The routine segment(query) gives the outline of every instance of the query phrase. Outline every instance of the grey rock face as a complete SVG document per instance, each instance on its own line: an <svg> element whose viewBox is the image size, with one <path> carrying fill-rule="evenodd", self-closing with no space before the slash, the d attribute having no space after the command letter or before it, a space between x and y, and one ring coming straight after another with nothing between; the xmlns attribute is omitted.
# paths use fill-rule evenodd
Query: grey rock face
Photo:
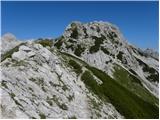
<svg viewBox="0 0 160 120"><path fill-rule="evenodd" d="M71 54L74 54L82 59L88 63L104 71L110 75L112 78L112 72L113 68L112 63L116 63L124 67L129 70L133 70L142 80L142 82L146 88L150 90L154 95L158 97L158 92L159 90L157 80L158 82L158 72L159 68L158 61L158 53L154 52L153 51L148 49L144 51L131 45L125 40L118 27L107 22L101 22L103 21L97 22L93 22L84 24L80 22L74 22L69 25L68 26L65 31L62 38L58 41L61 41L61 46L58 48L61 50L67 52ZM149 69L154 69L152 74L149 73ZM112 61L111 63L107 64L105 63L108 61ZM55 46L57 45L56 43ZM154 78L152 77L155 76Z"/></svg>
<svg viewBox="0 0 160 120"><path fill-rule="evenodd" d="M90 104L89 103L93 98L97 101L101 101L97 97L89 93L88 89L86 88L84 84L72 69L66 66L64 59L60 57L56 51L51 51L43 47L42 45L29 42L24 45L19 47L19 51L12 54L12 58L8 58L1 63L2 71L2 77L1 81L3 85L1 89L1 93L2 93L1 97L2 101L1 105L2 111L2 118L73 118L90 118L92 115L94 118L98 118L94 113ZM100 104L101 111L97 111L101 116L103 118L123 118L110 103L104 103Z"/></svg>
<svg viewBox="0 0 160 120"><path fill-rule="evenodd" d="M1 76L1 85L0 89L1 93L0 97L1 101L1 111L2 115L1 118L43 118L41 119L50 118L94 118L112 118L110 119L119 118L127 118L124 113L126 110L119 108L131 103L123 103L124 98L122 92L127 93L128 97L131 93L135 93L131 98L136 96L143 100L150 104L157 107L158 90L159 82L158 78L159 74L159 63L156 55L152 51L148 50L144 51L131 45L125 40L118 27L107 22L95 22L97 21L84 24L80 22L74 22L69 25L62 36L54 41L52 46L51 41L29 41L19 46L17 51L9 51L20 43L16 39L13 35L9 34L2 37L2 47L3 51L1 55L5 56L1 64L2 73ZM117 87L114 86L109 89L102 90L104 82L105 79L113 80ZM87 70L91 75L86 77L90 80L88 84L92 86L87 86L87 81L82 80L82 77ZM106 75L104 79L99 78L95 70L102 75ZM107 100L103 100L107 90L112 93L107 95L108 99ZM117 90L122 90L121 93L122 97L117 94L113 93ZM101 92L99 96L95 93L99 92L99 88ZM122 101L114 102L115 98ZM95 68L93 72L90 67ZM128 108L127 113L132 109ZM121 88L117 88L119 84ZM93 91L90 87L94 87ZM142 109L141 112L146 110ZM148 106L146 109L149 110ZM122 102L122 104L118 103Z"/></svg>

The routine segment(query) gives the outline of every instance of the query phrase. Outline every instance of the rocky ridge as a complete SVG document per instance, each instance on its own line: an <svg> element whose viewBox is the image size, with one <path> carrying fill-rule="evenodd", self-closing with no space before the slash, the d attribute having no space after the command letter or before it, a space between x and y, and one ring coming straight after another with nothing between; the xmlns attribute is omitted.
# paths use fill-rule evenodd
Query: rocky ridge
<svg viewBox="0 0 160 120"><path fill-rule="evenodd" d="M102 22L93 22L84 24L79 22L72 22L66 29L63 35L55 40L43 39L32 41L19 42L16 46L10 47L2 53L1 60L2 77L1 80L1 112L2 118L73 118L71 119L80 118L158 118L158 93L159 79L158 81L159 71L158 60L155 56L148 54L133 46L128 44L124 39L118 28L110 23Z"/></svg>

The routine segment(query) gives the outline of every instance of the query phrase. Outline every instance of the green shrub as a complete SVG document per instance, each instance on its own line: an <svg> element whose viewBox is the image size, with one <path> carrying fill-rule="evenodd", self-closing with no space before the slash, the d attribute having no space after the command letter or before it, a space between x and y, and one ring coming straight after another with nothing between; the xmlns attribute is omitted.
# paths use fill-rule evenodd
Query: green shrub
<svg viewBox="0 0 160 120"><path fill-rule="evenodd" d="M78 39L78 31L77 27L75 23L73 23L72 22L71 27L72 32L70 37L76 39Z"/></svg>
<svg viewBox="0 0 160 120"><path fill-rule="evenodd" d="M41 113L40 114L39 113L40 119L46 119L46 118L45 114Z"/></svg>
<svg viewBox="0 0 160 120"><path fill-rule="evenodd" d="M144 72L147 72L151 74L146 78L149 80L150 81L157 82L155 81L159 82L159 74L154 68L150 67L145 63L141 60L137 58L136 59L139 63L139 65L141 65Z"/></svg>
<svg viewBox="0 0 160 120"><path fill-rule="evenodd" d="M96 45L90 47L89 51L90 51L91 54L97 52L98 52L99 48L100 50L100 45L103 43L104 39L103 37L97 38L99 37L93 36L92 37L93 40L94 38L95 42L94 44Z"/></svg>
<svg viewBox="0 0 160 120"><path fill-rule="evenodd" d="M52 101L47 95L47 99L46 101L51 107L53 105Z"/></svg>
<svg viewBox="0 0 160 120"><path fill-rule="evenodd" d="M67 119L77 119L76 116L72 116Z"/></svg>
<svg viewBox="0 0 160 120"><path fill-rule="evenodd" d="M121 61L122 61L123 55L124 53L120 51L119 52L117 56L117 58Z"/></svg>
<svg viewBox="0 0 160 120"><path fill-rule="evenodd" d="M74 54L78 56L81 56L81 52L82 54L85 50L85 48L78 44L76 50L75 48Z"/></svg>
<svg viewBox="0 0 160 120"><path fill-rule="evenodd" d="M106 54L109 55L110 53L107 49L101 46L101 50Z"/></svg>
<svg viewBox="0 0 160 120"><path fill-rule="evenodd" d="M68 110L68 108L66 104L62 103L63 104L59 104L59 107L64 110Z"/></svg>
<svg viewBox="0 0 160 120"><path fill-rule="evenodd" d="M68 108L66 104L64 103L60 103L58 99L55 95L52 96L54 97L48 100L53 100L60 108L64 110L68 110Z"/></svg>
<svg viewBox="0 0 160 120"><path fill-rule="evenodd" d="M10 93L11 98L14 98L15 96L15 94L14 93Z"/></svg>
<svg viewBox="0 0 160 120"><path fill-rule="evenodd" d="M78 42L72 39L69 39L68 42L72 43L76 43Z"/></svg>
<svg viewBox="0 0 160 120"><path fill-rule="evenodd" d="M63 41L64 37L62 36L60 37L55 40L57 42L53 45L56 47L59 49L60 49L63 43Z"/></svg>
<svg viewBox="0 0 160 120"><path fill-rule="evenodd" d="M2 86L6 88L7 89L8 89L7 82L7 81L2 80L1 85Z"/></svg>
<svg viewBox="0 0 160 120"><path fill-rule="evenodd" d="M66 46L67 49L71 48L72 52L74 49L74 45L72 44L70 45L66 45Z"/></svg>
<svg viewBox="0 0 160 120"><path fill-rule="evenodd" d="M74 95L70 95L67 97L69 101L72 101L74 99Z"/></svg>
<svg viewBox="0 0 160 120"><path fill-rule="evenodd" d="M85 34L85 38L87 38L88 37L87 30L84 26L83 30Z"/></svg>
<svg viewBox="0 0 160 120"><path fill-rule="evenodd" d="M117 35L115 32L109 32L107 35L107 37L111 39L112 40L114 40L115 37L116 39Z"/></svg>

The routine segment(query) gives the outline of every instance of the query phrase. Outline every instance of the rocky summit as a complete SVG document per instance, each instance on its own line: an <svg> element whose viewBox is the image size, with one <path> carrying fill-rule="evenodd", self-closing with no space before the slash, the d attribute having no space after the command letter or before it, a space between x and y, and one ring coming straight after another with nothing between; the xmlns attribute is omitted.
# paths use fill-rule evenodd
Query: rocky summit
<svg viewBox="0 0 160 120"><path fill-rule="evenodd" d="M63 35L58 38L50 39L42 39L21 41L17 40L15 36L11 34L4 35L1 39L1 74L0 97L1 101L0 105L1 109L1 118L28 118L37 119L58 118L71 119L86 118L90 119L94 118L96 119L101 118L105 119L124 118L159 118L159 98L158 94L159 88L159 60L158 53L150 49L143 50L128 43L123 36L118 27L110 23L98 21L88 23L73 22L67 26Z"/></svg>

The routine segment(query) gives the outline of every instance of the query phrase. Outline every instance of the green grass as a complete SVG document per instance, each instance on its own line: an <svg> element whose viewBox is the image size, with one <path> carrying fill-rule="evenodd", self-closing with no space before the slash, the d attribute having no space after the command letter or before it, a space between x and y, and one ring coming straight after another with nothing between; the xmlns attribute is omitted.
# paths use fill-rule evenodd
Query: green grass
<svg viewBox="0 0 160 120"><path fill-rule="evenodd" d="M48 46L51 47L53 46L53 40L45 39L43 40L39 40L38 43L42 45L44 47Z"/></svg>
<svg viewBox="0 0 160 120"><path fill-rule="evenodd" d="M158 104L158 99L157 99L152 95L151 94L146 88L144 88L140 80L140 78L138 78L135 76L131 74L126 70L120 66L115 64L114 67L114 71L115 69L114 74L115 80L120 84L126 88L142 98L142 99L151 103L152 104L156 104L154 103Z"/></svg>
<svg viewBox="0 0 160 120"><path fill-rule="evenodd" d="M78 63L73 60L69 60L68 64L73 67L74 71L78 74L82 73L82 68Z"/></svg>
<svg viewBox="0 0 160 120"><path fill-rule="evenodd" d="M158 118L158 113L159 115L158 108L154 105L150 104L150 103L145 101L119 84L114 80L104 73L104 72L93 67L88 66L88 69L92 71L93 74L103 81L103 84L99 87L97 89L101 90L103 94L106 98L107 99L111 100L110 101L115 107L119 112L127 118ZM91 87L93 87L89 85L91 84L86 84L88 85ZM95 94L97 94L96 91Z"/></svg>
<svg viewBox="0 0 160 120"><path fill-rule="evenodd" d="M147 118L158 118L159 116L159 111L158 107L154 105L155 104L151 102L148 97L152 97L153 99L153 96L151 95L146 96L147 99L145 100L140 97L136 94L134 93L138 91L134 91L134 92L129 90L124 86L117 81L108 76L107 74L100 70L96 68L90 66L83 61L71 55L68 55L67 53L63 53L67 56L79 62L85 66L88 70L88 73L87 71L83 73L81 78L84 82L87 87L88 88L94 92L97 96L103 100L108 101L108 99L117 110L121 114L127 118ZM93 75L94 75L100 79L103 83L104 84L98 85L97 83L94 79ZM137 85L141 86L141 88L143 88L139 82L140 81L133 80L131 81ZM141 90L138 86L136 90ZM126 79L124 75L124 79Z"/></svg>
<svg viewBox="0 0 160 120"><path fill-rule="evenodd" d="M89 88L89 90L97 95L102 99L103 99L104 95L103 97L103 93L100 87L94 78L90 71L86 71L82 74L81 79L85 84L86 85L88 85L85 87Z"/></svg>

